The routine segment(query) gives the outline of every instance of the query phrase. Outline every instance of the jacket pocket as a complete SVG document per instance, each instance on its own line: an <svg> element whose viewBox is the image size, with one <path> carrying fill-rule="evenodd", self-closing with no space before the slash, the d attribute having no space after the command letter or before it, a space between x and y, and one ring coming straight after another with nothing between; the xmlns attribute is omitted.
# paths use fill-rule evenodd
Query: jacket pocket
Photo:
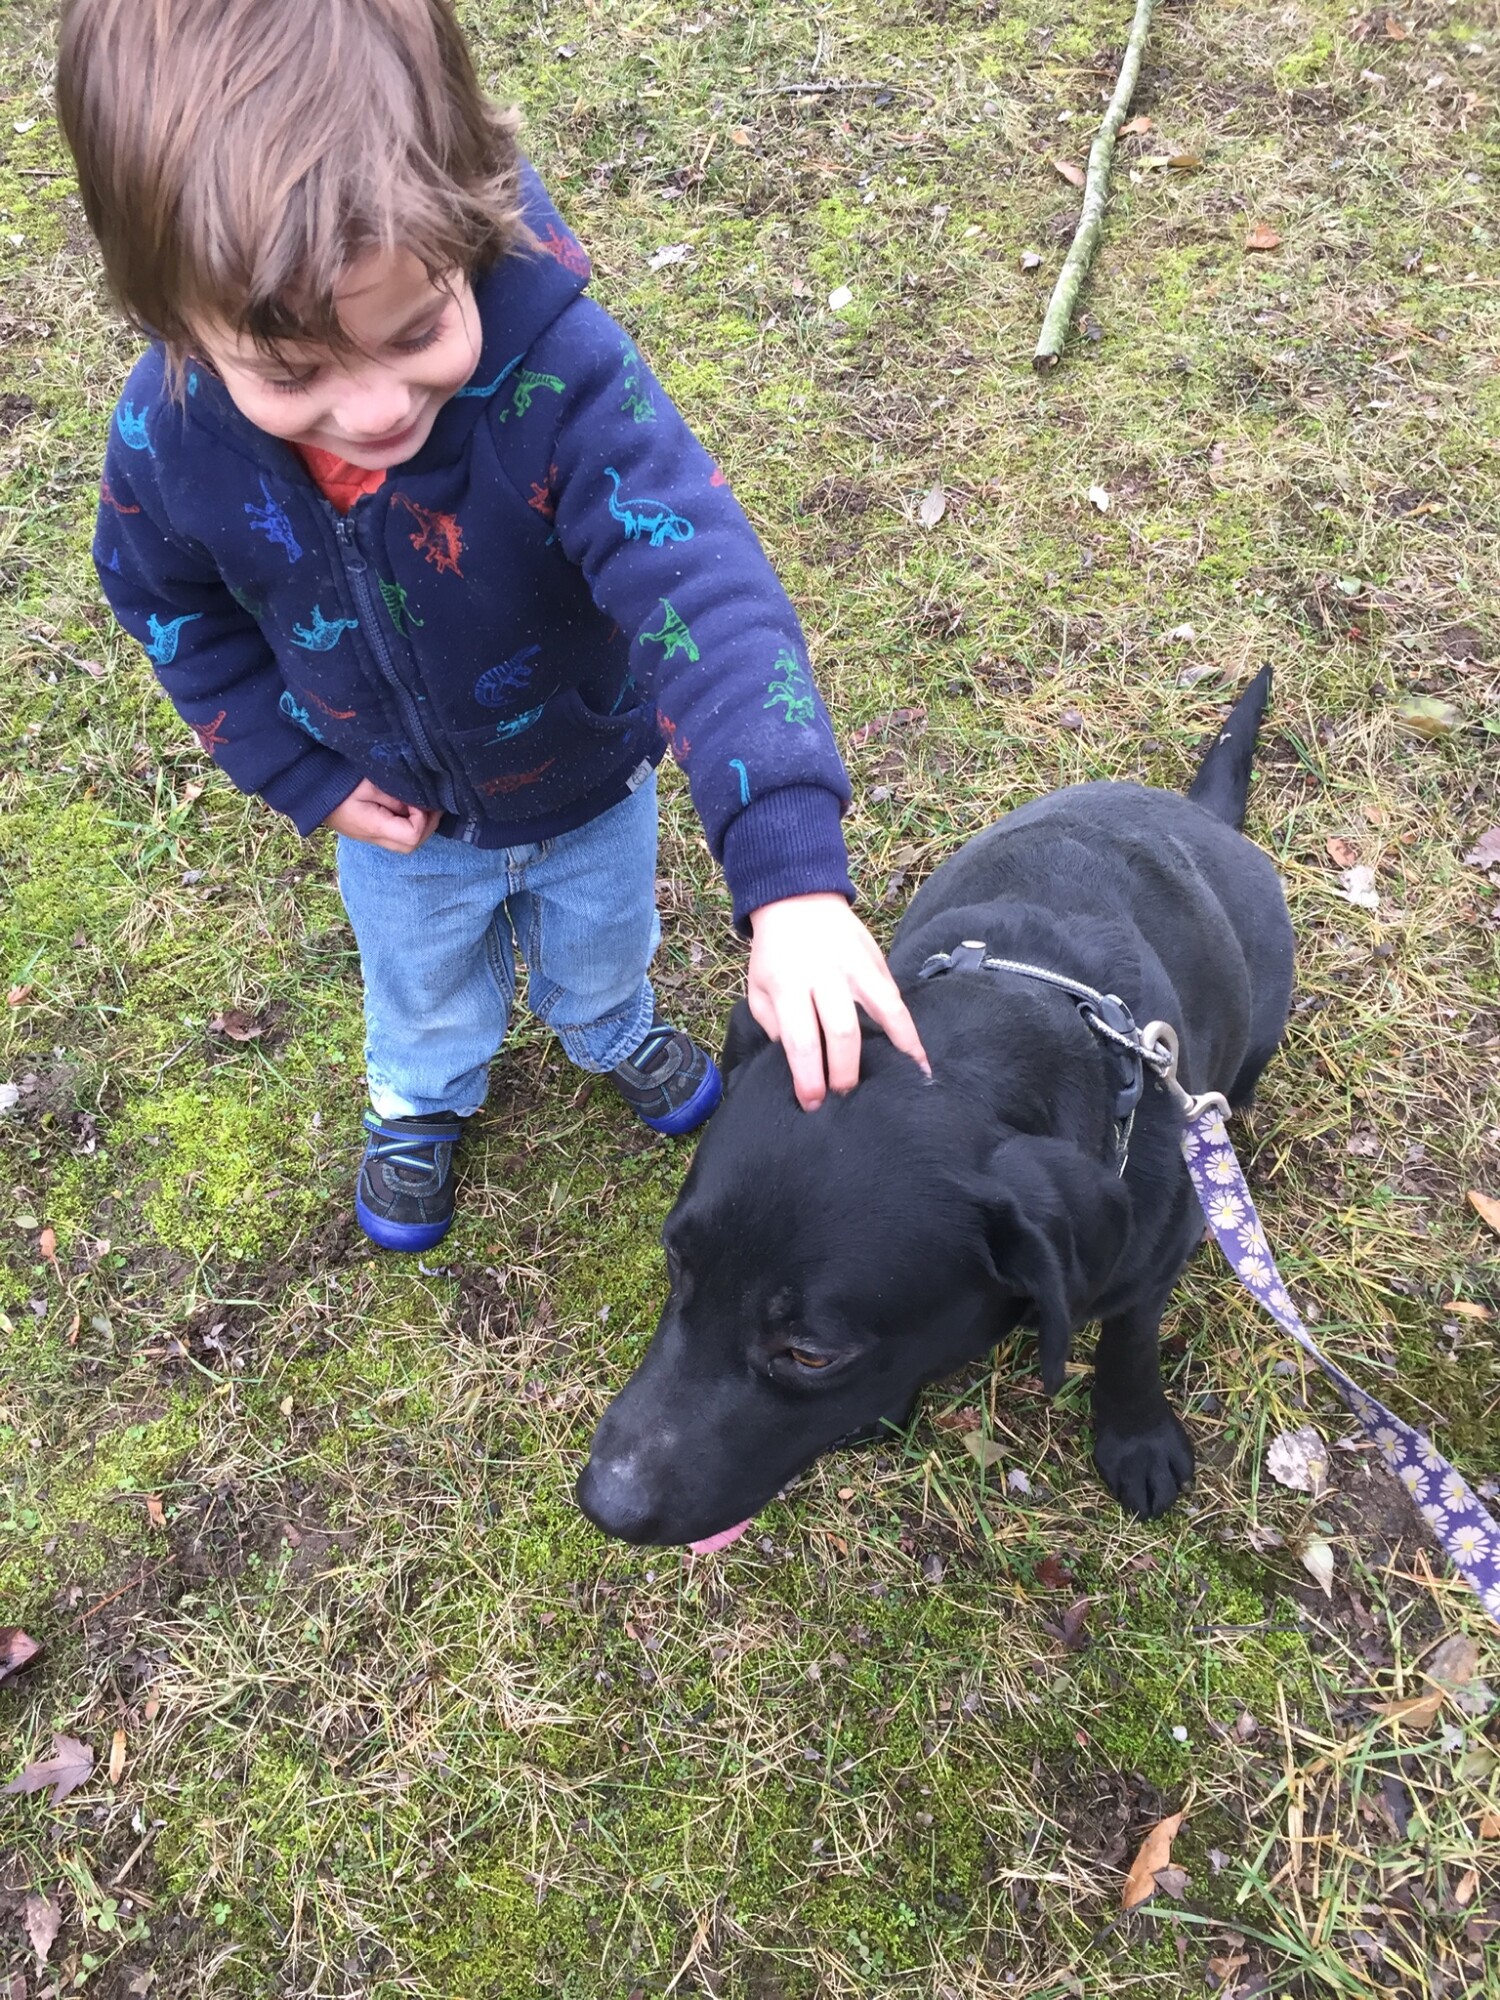
<svg viewBox="0 0 1500 2000"><path fill-rule="evenodd" d="M531 708L522 707L476 728L453 732L450 740L458 762L493 817L523 820L559 811L597 789L650 750L653 724L650 709L638 700L612 714L595 709L577 687L567 687Z"/></svg>

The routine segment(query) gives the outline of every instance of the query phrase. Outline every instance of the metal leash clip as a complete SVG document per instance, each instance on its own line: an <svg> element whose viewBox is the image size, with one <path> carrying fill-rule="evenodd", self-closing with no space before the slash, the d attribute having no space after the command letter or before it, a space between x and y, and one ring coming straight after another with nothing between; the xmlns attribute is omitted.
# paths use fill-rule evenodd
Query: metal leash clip
<svg viewBox="0 0 1500 2000"><path fill-rule="evenodd" d="M1175 1029L1163 1020L1148 1022L1140 1032L1141 1056L1157 1073L1157 1079L1182 1110L1186 1121L1191 1124L1213 1111L1226 1120L1231 1114L1231 1108L1222 1093L1212 1092L1191 1096L1178 1080L1179 1041Z"/></svg>

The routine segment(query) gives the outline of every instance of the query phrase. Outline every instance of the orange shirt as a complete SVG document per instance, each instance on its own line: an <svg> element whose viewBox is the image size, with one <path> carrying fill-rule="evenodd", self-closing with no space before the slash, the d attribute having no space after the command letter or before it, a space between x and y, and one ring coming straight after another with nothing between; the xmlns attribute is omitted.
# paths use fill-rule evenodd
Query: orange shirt
<svg viewBox="0 0 1500 2000"><path fill-rule="evenodd" d="M341 514L347 514L359 498L378 490L386 478L386 470L361 468L319 447L297 445L295 447L320 491Z"/></svg>

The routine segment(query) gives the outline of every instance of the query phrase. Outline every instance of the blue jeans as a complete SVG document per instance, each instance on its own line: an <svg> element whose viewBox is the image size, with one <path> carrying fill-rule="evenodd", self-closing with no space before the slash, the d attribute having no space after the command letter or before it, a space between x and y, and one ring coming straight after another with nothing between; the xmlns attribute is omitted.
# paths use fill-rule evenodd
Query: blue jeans
<svg viewBox="0 0 1500 2000"><path fill-rule="evenodd" d="M629 798L580 828L534 845L485 850L437 836L407 855L339 837L338 884L358 942L365 987L367 1076L371 1105L381 1117L477 1112L486 1096L489 1064L506 1033L514 1000L518 952L527 967L530 1010L557 1033L570 1060L585 1070L604 1073L632 1053L652 1024L655 1002L647 971L659 939L655 886L658 814L654 775Z"/></svg>

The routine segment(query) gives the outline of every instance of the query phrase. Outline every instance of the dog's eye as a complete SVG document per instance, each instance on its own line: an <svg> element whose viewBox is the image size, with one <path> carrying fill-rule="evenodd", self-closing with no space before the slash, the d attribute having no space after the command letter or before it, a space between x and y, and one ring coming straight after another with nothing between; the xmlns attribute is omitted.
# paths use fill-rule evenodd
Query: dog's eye
<svg viewBox="0 0 1500 2000"><path fill-rule="evenodd" d="M788 1357L800 1366L809 1369L821 1369L830 1365L830 1357L817 1355L807 1350L795 1347L790 1347L785 1350Z"/></svg>

